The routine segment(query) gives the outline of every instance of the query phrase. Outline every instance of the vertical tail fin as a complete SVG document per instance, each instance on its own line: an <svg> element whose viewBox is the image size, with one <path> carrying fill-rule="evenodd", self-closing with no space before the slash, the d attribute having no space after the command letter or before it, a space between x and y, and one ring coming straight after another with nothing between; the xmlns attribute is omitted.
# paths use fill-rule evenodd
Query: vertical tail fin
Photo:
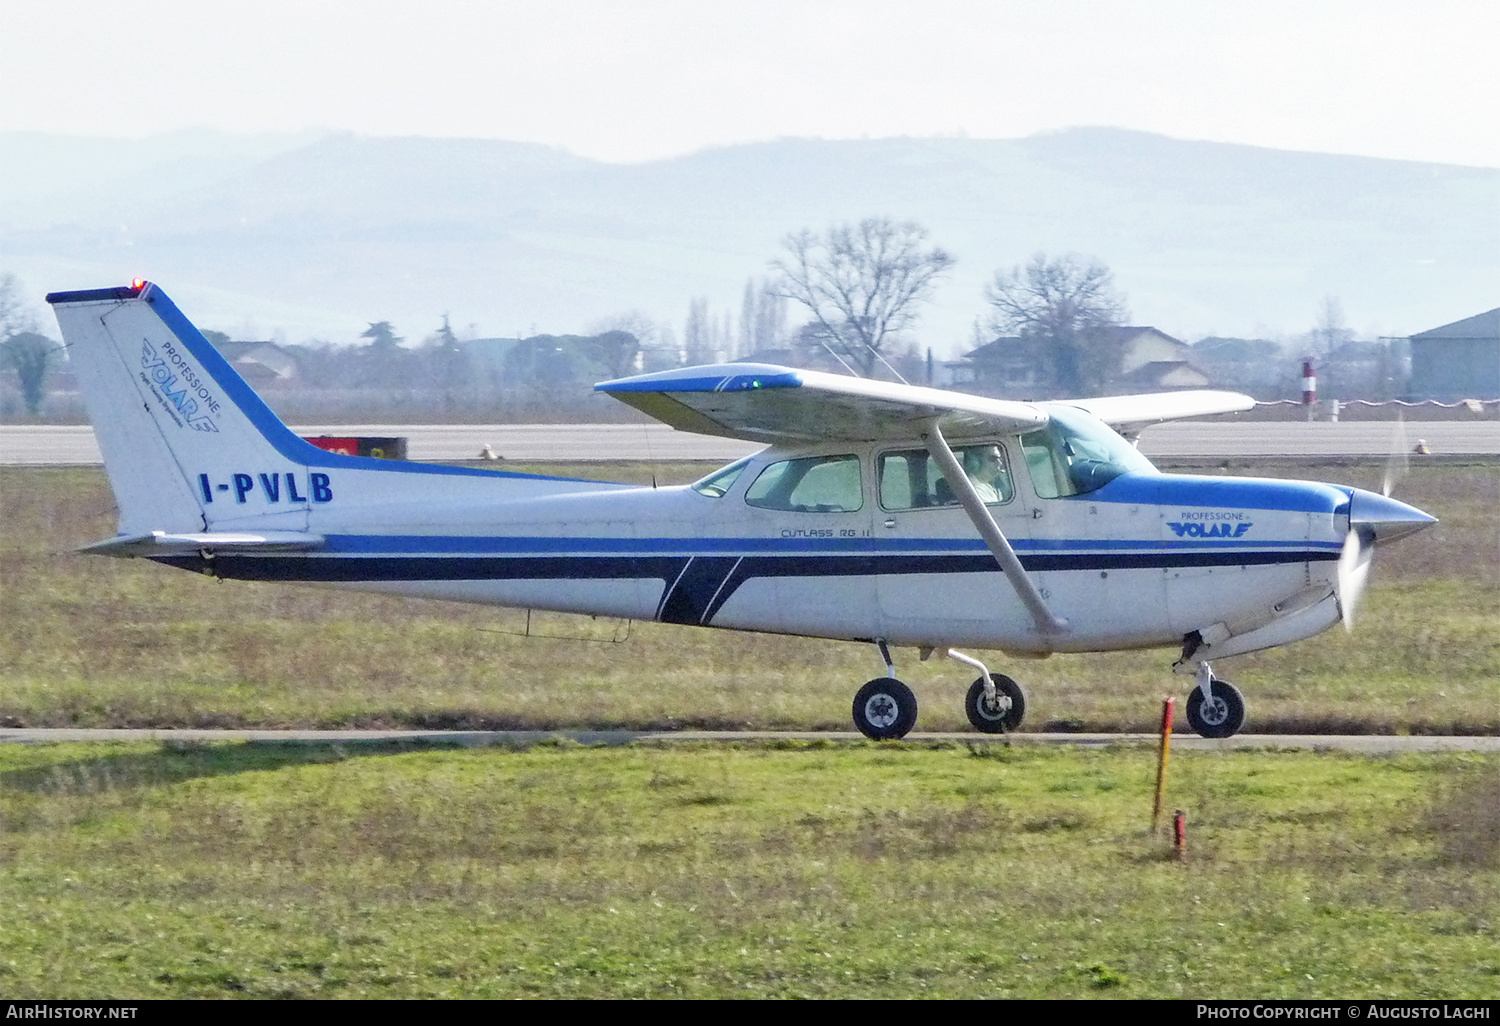
<svg viewBox="0 0 1500 1026"><path fill-rule="evenodd" d="M389 510L391 503L423 502L423 512L415 520L426 523L429 509L479 503L487 517L494 502L576 490L579 481L433 464L400 462L331 453L315 447L289 430L158 287L143 281L131 287L49 294L99 443L119 508L121 536L186 535L242 531L295 533L348 525L365 510Z"/></svg>
<svg viewBox="0 0 1500 1026"><path fill-rule="evenodd" d="M131 287L48 294L53 307L100 447L119 508L121 534L210 530L214 524L270 514L288 530L305 530L313 485L306 468L318 451L287 428L158 287L142 281Z"/></svg>

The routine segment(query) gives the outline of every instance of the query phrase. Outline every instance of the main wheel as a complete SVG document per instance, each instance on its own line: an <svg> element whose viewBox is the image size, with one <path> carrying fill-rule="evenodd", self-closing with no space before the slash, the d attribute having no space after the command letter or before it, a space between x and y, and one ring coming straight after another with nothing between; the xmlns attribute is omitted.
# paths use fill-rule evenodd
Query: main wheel
<svg viewBox="0 0 1500 1026"><path fill-rule="evenodd" d="M969 721L977 730L988 733L1007 733L1019 728L1024 718L1026 707L1026 696L1020 685L1008 676L992 672L991 678L995 686L995 699L993 703L986 701L983 677L976 679L968 690L965 702L965 708Z"/></svg>
<svg viewBox="0 0 1500 1026"><path fill-rule="evenodd" d="M905 736L914 726L918 712L917 700L910 688L895 678L878 678L868 682L857 692L853 704L853 717L856 727L867 737L873 740L894 740Z"/></svg>
<svg viewBox="0 0 1500 1026"><path fill-rule="evenodd" d="M1186 714L1189 724L1194 731L1207 738L1225 738L1233 736L1241 730L1245 722L1245 704L1241 692L1229 682L1213 678L1211 687L1212 697L1206 701L1201 687L1195 686L1187 699Z"/></svg>

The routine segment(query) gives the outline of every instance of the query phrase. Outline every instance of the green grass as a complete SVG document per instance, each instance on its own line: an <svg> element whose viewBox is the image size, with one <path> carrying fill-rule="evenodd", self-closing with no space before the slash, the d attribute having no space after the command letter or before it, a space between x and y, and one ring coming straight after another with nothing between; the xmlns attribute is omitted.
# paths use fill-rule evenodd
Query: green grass
<svg viewBox="0 0 1500 1026"><path fill-rule="evenodd" d="M979 747L818 743L450 750L357 745L70 745L0 748L0 991L12 998L233 996L448 997L582 996L1039 997L1492 997L1500 983L1500 762L1473 755L1372 758L1284 751L1181 753L1174 760L1168 802L1187 811L1189 850L1183 863L1148 828L1154 756L1148 746L1085 750L998 744Z"/></svg>
<svg viewBox="0 0 1500 1026"><path fill-rule="evenodd" d="M880 670L871 646L636 623L622 644L623 624L576 617L539 617L532 626L542 633L591 636L595 642L515 636L526 625L523 612L255 583L223 582L144 563L75 555L72 548L113 534L113 505L101 470L0 469L0 724L43 725L849 728L852 692ZM1443 518L1441 525L1380 552L1355 634L1335 629L1307 642L1215 665L1247 693L1251 731L1496 732L1500 726L1500 469L1418 467L1402 486L1402 496ZM1175 652L1157 651L1013 661L995 653L990 666L1019 678L1031 693L1027 729L1152 729L1163 693L1183 693L1191 684L1166 672ZM973 672L948 660L919 663L911 651L898 651L898 672L914 686L923 706L918 730L966 729L961 700ZM1329 468L1310 474L1378 486L1379 468ZM655 469L662 481L691 479L705 468L687 465ZM610 467L625 479L648 480L653 467Z"/></svg>

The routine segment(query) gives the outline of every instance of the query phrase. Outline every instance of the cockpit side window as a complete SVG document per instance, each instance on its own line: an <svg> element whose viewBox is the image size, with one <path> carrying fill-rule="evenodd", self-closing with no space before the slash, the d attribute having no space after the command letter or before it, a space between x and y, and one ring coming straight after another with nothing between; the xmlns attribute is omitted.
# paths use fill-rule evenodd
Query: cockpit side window
<svg viewBox="0 0 1500 1026"><path fill-rule="evenodd" d="M1155 467L1129 443L1101 422L1080 410L1059 406L1048 408L1049 422L1045 427L1022 436L1021 441L1028 472L1037 496L1041 498L1056 498L1090 493L1125 473L1157 473Z"/></svg>
<svg viewBox="0 0 1500 1026"><path fill-rule="evenodd" d="M801 512L856 512L863 506L863 488L859 457L854 455L838 455L801 458L777 462L766 467L746 491L746 501L749 505L767 509Z"/></svg>
<svg viewBox="0 0 1500 1026"><path fill-rule="evenodd" d="M894 511L956 505L957 501L936 462L924 448L883 453L879 461L880 501L884 509ZM957 447L954 452L974 488L986 504L1007 503L1013 498L1014 490L1004 446L994 443Z"/></svg>

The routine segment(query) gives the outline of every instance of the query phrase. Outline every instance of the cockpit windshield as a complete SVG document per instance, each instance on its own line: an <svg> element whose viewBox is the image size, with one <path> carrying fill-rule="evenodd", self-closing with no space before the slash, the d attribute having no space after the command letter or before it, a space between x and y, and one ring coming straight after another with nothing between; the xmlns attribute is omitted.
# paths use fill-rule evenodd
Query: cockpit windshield
<svg viewBox="0 0 1500 1026"><path fill-rule="evenodd" d="M1043 428L1022 436L1022 446L1029 473L1038 497L1049 498L1088 494L1125 473L1157 473L1156 468L1132 445L1102 422L1083 411L1063 406L1048 405L1049 423Z"/></svg>

